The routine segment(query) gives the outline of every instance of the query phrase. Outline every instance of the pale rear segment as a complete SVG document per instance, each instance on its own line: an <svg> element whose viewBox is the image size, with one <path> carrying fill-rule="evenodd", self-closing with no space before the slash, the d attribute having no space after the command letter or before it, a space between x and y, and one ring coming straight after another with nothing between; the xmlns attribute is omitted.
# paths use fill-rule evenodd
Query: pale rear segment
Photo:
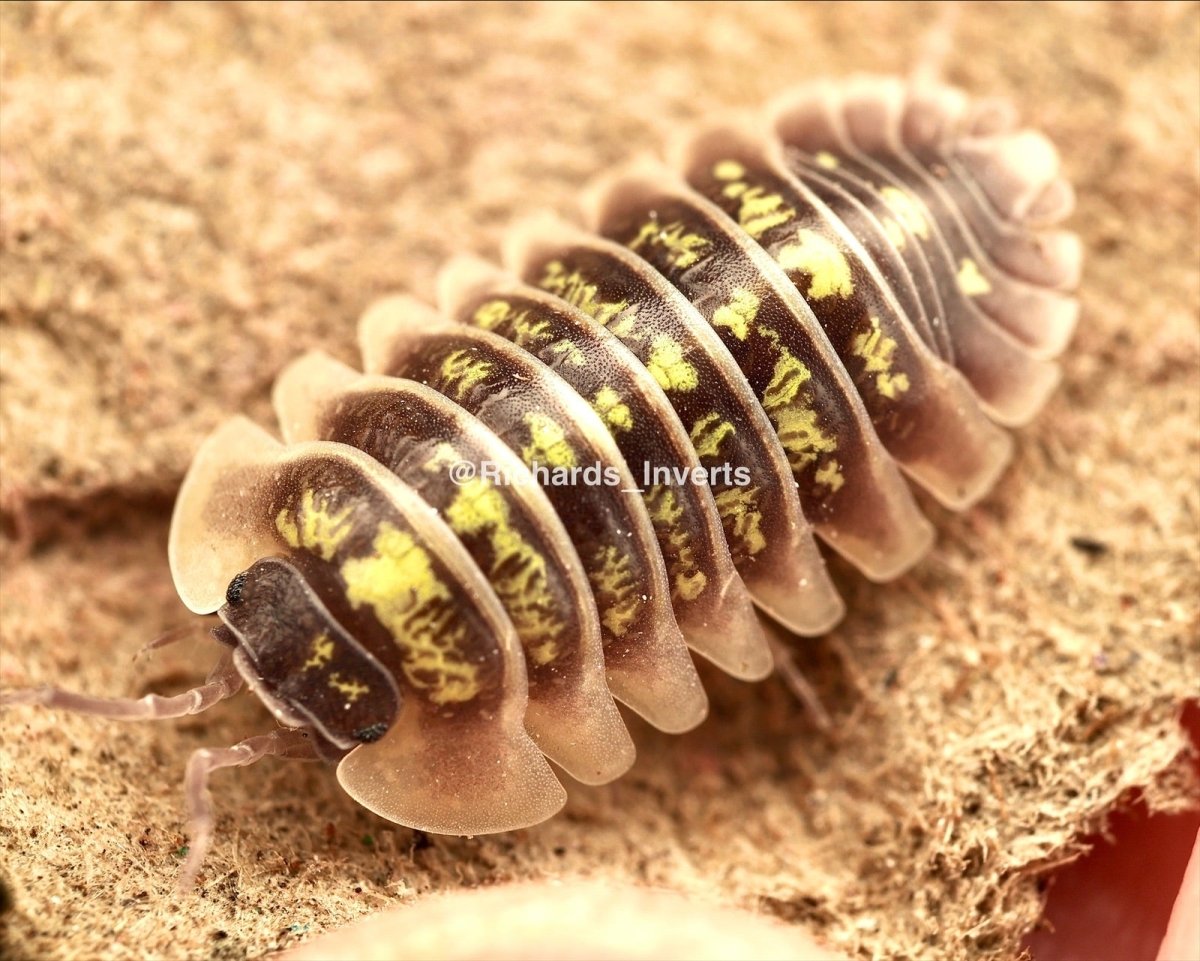
<svg viewBox="0 0 1200 961"><path fill-rule="evenodd" d="M788 95L773 109L773 126L792 171L803 180L831 182L873 210L905 258L925 260L935 283L956 362L993 418L1004 425L1024 425L1036 414L1058 382L1059 370L1049 359L1063 350L1077 319L1078 303L1068 292L1078 281L1082 254L1075 235L1047 228L1070 210L1072 196L1059 177L1057 155L1044 137L1029 131L997 130L993 111L982 135L972 129L973 116L953 89L939 86L908 87L891 80L865 79L844 86L814 85Z"/></svg>
<svg viewBox="0 0 1200 961"><path fill-rule="evenodd" d="M931 336L922 334L908 318L868 253L829 208L786 168L767 143L738 129L723 126L694 139L683 152L682 167L690 184L726 212L772 256L808 303L849 375L886 450L908 474L951 509L965 509L990 489L1011 455L1012 439L985 416L960 373L936 355Z"/></svg>
<svg viewBox="0 0 1200 961"><path fill-rule="evenodd" d="M350 795L390 820L434 832L472 834L520 828L552 816L565 797L543 754L584 782L610 781L630 765L634 749L609 692L665 731L682 731L702 721L707 702L684 641L734 674L758 678L769 667L766 643L748 599L797 634L822 633L843 615L812 531L873 579L890 579L912 566L933 540L904 475L959 510L985 494L1010 458L1009 426L1027 422L1047 399L1078 314L1079 240L1056 226L1074 204L1053 147L997 102L973 103L947 86L869 79L799 90L777 104L760 131L723 126L692 137L680 153L681 177L644 166L595 191L589 212L606 239L545 218L511 233L505 259L514 277L462 260L443 275L443 316L406 297L384 300L362 318L365 377L320 354L302 358L280 378L274 397L288 448L241 418L224 426L201 447L179 495L169 545L179 595L194 612L220 612L218 638L233 647L214 679L185 704L89 706L112 717L199 710L236 689L231 663L283 723L314 734ZM711 484L640 490L643 461L710 471ZM617 483L534 481L534 468L566 470L609 467ZM249 742L204 763L206 770L297 747ZM510 486L451 473L460 462L499 465ZM711 474L722 466L747 470L746 483ZM787 643L780 630L763 622L773 646ZM43 704L79 704L50 691ZM198 851L212 819L199 818Z"/></svg>

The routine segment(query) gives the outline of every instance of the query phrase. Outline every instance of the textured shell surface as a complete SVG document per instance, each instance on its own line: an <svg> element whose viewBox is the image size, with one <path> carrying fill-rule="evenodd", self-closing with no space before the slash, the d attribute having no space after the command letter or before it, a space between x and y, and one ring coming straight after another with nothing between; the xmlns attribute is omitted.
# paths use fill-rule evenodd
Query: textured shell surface
<svg viewBox="0 0 1200 961"><path fill-rule="evenodd" d="M610 782L633 764L634 747L614 699L662 730L680 732L700 724L708 706L691 652L748 681L768 675L779 643L828 631L845 613L821 551L833 551L874 581L894 579L920 560L935 538L912 489L960 511L985 496L1012 456L1011 429L1032 419L1058 382L1056 362L1076 322L1081 245L1058 225L1074 204L1053 146L1000 102L971 100L941 83L862 78L807 86L780 99L755 121L713 125L675 144L668 165L642 161L599 182L586 195L582 227L551 216L532 217L509 232L501 267L464 256L444 268L436 308L401 295L376 303L360 321L363 373L313 352L283 371L273 391L282 441L242 417L226 422L199 449L177 500L168 547L177 591L191 611L219 616L238 671L285 724L306 730L337 763L340 785L360 803L392 821L431 832L473 834L515 829L550 818L566 799L548 759L581 783Z"/></svg>

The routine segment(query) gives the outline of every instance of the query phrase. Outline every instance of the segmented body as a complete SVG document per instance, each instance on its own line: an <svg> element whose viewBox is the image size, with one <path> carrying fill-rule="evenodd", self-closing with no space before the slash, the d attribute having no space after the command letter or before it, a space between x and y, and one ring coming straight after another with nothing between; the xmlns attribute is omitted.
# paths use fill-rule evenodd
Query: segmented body
<svg viewBox="0 0 1200 961"><path fill-rule="evenodd" d="M366 375L312 353L283 373L274 393L284 444L241 418L222 427L200 450L179 497L171 535L171 564L182 599L196 612L219 612L239 671L285 722L311 730L339 762L340 783L363 804L400 823L446 833L482 833L533 824L555 812L565 797L543 754L586 783L614 779L633 761L633 748L612 696L667 731L686 730L701 721L707 705L688 647L741 678L763 678L773 666L759 611L799 636L827 631L844 613L813 535L877 581L897 576L925 554L934 535L908 487L911 480L950 507L964 508L988 491L1011 455L1007 427L1027 422L1057 383L1055 363L1075 322L1080 249L1072 235L1048 228L1072 206L1052 148L995 104L973 105L946 87L867 81L799 92L775 110L765 133L728 126L708 130L679 150L678 173L642 164L591 192L589 233L545 217L520 226L506 249L507 272L467 258L449 264L440 283L440 312L403 297L374 306L361 325Z"/></svg>

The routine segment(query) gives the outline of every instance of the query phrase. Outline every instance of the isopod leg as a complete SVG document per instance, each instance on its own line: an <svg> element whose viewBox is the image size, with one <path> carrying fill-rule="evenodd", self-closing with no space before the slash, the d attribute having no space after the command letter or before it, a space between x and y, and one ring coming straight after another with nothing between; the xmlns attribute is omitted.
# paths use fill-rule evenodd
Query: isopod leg
<svg viewBox="0 0 1200 961"><path fill-rule="evenodd" d="M143 646L134 656L135 661L142 659L161 649L175 644L203 630L208 634L211 629L202 621L185 624L168 630Z"/></svg>
<svg viewBox="0 0 1200 961"><path fill-rule="evenodd" d="M789 645L797 640L786 629L765 618L760 617L772 655L775 669L786 686L800 704L817 729L828 735L833 731L833 722L818 693L795 662L795 658Z"/></svg>
<svg viewBox="0 0 1200 961"><path fill-rule="evenodd" d="M179 879L180 891L190 891L211 844L215 820L208 784L211 774L219 769L249 765L269 755L295 759L320 760L313 739L304 731L287 729L249 738L231 747L198 749L191 755L186 770L184 786L188 813L188 852Z"/></svg>
<svg viewBox="0 0 1200 961"><path fill-rule="evenodd" d="M137 699L93 697L50 686L16 691L0 692L0 708L18 705L35 705L82 714L127 721L171 719L200 713L236 693L242 687L242 679L233 665L231 654L226 651L214 667L205 683L178 695L168 696L149 694Z"/></svg>

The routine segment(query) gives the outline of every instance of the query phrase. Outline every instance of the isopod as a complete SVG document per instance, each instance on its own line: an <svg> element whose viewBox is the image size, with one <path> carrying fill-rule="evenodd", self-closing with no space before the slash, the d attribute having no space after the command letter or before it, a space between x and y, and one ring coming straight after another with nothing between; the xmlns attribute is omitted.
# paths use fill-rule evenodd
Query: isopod
<svg viewBox="0 0 1200 961"><path fill-rule="evenodd" d="M183 482L172 519L168 558L180 599L195 614L218 614L222 653L207 683L181 695L127 700L94 699L52 688L4 693L3 704L34 703L125 719L177 717L206 710L247 684L282 723L278 731L191 757L186 780L192 842L184 877L195 876L213 834L206 780L213 770L276 755L336 760L339 784L359 803L391 821L430 832L468 835L519 829L553 816L567 797L548 760L588 785L617 779L634 761L634 747L614 699L666 732L699 725L708 706L689 648L738 678L760 680L773 670L772 623L800 637L827 632L845 613L817 541L878 582L898 577L927 553L935 535L909 484L960 511L984 497L1011 458L1010 428L1028 423L1058 383L1056 362L1078 318L1079 239L1056 226L1074 205L1054 147L997 101L974 102L942 83L863 78L808 86L772 104L761 125L717 124L678 144L671 166L643 161L593 186L584 203L586 228L547 215L526 220L508 234L501 268L473 258L455 258L440 275L437 310L403 295L373 305L359 328L365 374L314 351L283 370L273 390L282 441L245 418L232 418L202 444Z"/></svg>

